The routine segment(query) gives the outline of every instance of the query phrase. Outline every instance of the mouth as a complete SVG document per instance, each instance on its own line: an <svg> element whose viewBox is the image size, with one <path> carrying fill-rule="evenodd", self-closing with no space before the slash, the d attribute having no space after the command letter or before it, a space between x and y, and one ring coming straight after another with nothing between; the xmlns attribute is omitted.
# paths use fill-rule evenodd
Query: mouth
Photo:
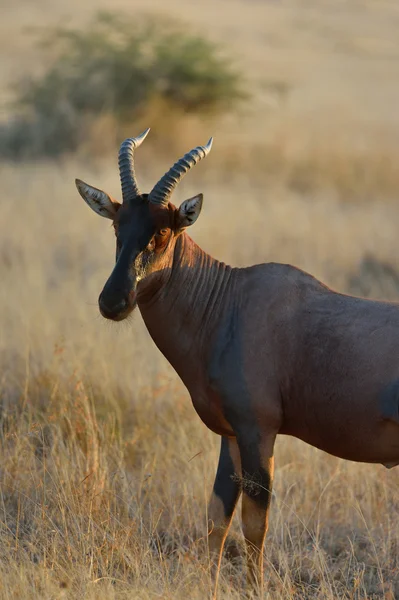
<svg viewBox="0 0 399 600"><path fill-rule="evenodd" d="M121 321L125 319L131 314L135 307L134 306L122 312L116 313L104 311L104 310L100 308L100 312L103 317L107 319L112 321L117 322Z"/></svg>

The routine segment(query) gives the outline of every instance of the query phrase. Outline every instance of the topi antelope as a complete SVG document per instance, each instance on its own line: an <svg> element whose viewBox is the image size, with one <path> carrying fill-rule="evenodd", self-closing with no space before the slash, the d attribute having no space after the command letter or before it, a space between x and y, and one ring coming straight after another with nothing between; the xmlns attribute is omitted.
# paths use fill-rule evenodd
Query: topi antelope
<svg viewBox="0 0 399 600"><path fill-rule="evenodd" d="M399 305L368 300L336 293L307 273L292 266L272 263L243 268L233 268L217 261L198 247L185 231L200 215L203 197L199 194L186 200L177 209L170 201L173 190L188 171L210 152L212 142L195 148L175 163L148 194L141 193L136 182L133 153L146 137L149 130L123 142L118 156L123 201L122 205L102 191L76 179L78 192L95 212L112 220L116 235L116 264L99 297L100 313L108 319L119 321L127 317L137 304L150 334L155 343L177 372L189 391L194 406L202 421L221 438L220 457L209 507L210 524L209 547L218 573L224 543L238 498L242 492L242 525L247 548L247 578L249 586L262 587L262 550L267 527L274 467L273 450L277 434L289 434L342 459L394 466L399 465Z"/></svg>

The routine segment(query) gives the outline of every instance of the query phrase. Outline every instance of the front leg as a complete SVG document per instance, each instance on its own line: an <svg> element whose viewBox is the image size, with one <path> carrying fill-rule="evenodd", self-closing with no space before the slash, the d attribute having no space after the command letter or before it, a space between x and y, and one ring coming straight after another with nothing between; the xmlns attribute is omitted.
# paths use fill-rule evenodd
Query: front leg
<svg viewBox="0 0 399 600"><path fill-rule="evenodd" d="M241 490L241 467L239 450L235 438L222 437L219 461L212 494L208 508L208 544L210 556L215 574L215 591L217 586L223 548Z"/></svg>
<svg viewBox="0 0 399 600"><path fill-rule="evenodd" d="M271 497L274 468L274 459L273 455L276 433L264 432L255 435L253 430L239 437L239 443L242 467L242 488L243 492L242 509L242 526L247 549L247 585L250 590L257 590L261 596L263 585L263 546L268 527L268 516Z"/></svg>

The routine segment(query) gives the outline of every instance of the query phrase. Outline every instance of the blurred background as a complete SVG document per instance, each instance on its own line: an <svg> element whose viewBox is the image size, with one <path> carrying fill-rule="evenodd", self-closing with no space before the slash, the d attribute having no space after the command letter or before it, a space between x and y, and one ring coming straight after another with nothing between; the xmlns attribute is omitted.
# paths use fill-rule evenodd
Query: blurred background
<svg viewBox="0 0 399 600"><path fill-rule="evenodd" d="M173 199L176 204L201 190L205 196L204 209L191 235L204 249L220 259L239 266L268 261L289 262L308 271L339 291L390 300L399 299L397 233L399 226L399 4L394 0L203 0L197 3L178 0L85 0L2 0L0 27L0 179L1 183L0 254L0 439L4 459L0 469L0 597L206 598L211 593L205 553L206 503L216 467L218 440L199 422L184 388L151 341L137 312L131 322L112 326L99 317L96 299L113 266L115 241L107 221L97 218L80 199L74 184L75 176L120 198L117 153L120 141L151 127L150 135L136 154L136 170L142 188L147 191L181 154L215 136L211 155L182 182ZM325 455L295 440L281 439L277 445L275 496L267 548L268 594L275 598L399 598L398 474L376 467L350 464ZM241 563L226 561L222 578L223 598L239 598Z"/></svg>

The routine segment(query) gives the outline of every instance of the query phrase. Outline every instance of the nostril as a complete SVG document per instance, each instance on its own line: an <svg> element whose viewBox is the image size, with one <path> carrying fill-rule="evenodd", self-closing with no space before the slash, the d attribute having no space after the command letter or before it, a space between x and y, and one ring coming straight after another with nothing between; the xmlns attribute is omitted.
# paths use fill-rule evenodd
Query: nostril
<svg viewBox="0 0 399 600"><path fill-rule="evenodd" d="M114 306L115 313L116 312L121 312L121 311L126 309L128 303L126 299L121 299L118 304Z"/></svg>

